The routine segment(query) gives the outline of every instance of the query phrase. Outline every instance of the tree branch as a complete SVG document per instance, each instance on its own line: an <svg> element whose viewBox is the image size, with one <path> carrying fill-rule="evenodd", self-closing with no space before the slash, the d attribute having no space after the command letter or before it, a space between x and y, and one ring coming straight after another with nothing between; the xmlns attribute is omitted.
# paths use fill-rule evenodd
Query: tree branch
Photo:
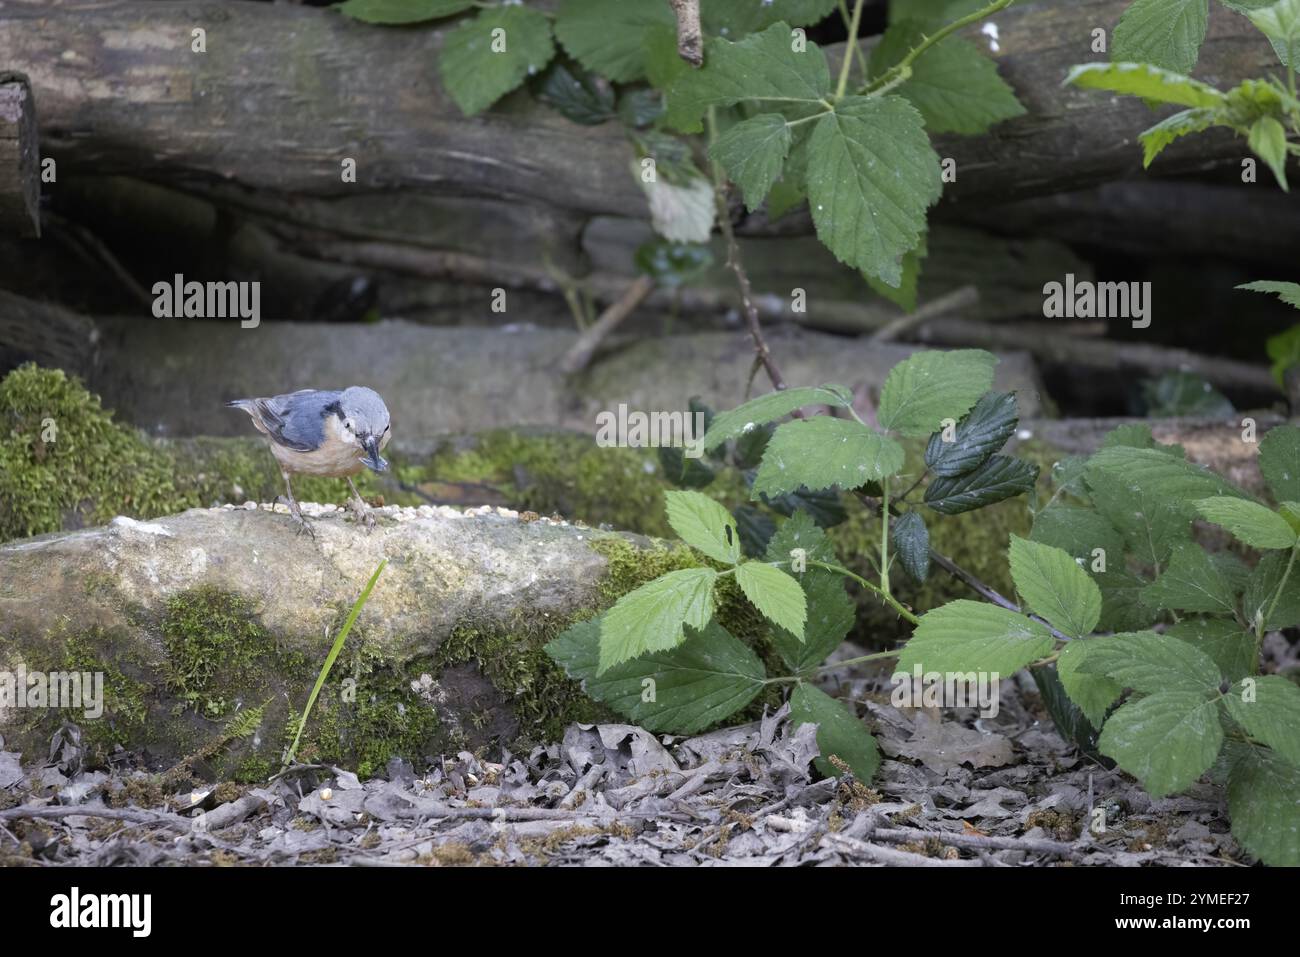
<svg viewBox="0 0 1300 957"><path fill-rule="evenodd" d="M677 22L678 52L681 58L694 66L699 67L703 62L703 41L700 21L699 0L670 0Z"/></svg>

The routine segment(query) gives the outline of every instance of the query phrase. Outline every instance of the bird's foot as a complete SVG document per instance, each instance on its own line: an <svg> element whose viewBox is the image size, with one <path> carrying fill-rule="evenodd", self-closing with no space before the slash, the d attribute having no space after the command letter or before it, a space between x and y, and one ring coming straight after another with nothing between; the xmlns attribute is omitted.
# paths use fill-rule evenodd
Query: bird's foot
<svg viewBox="0 0 1300 957"><path fill-rule="evenodd" d="M289 508L291 516L298 525L298 534L300 535L305 532L315 541L315 535L314 531L306 518L303 514L296 500L282 496L277 497L277 504L284 503Z"/></svg>
<svg viewBox="0 0 1300 957"><path fill-rule="evenodd" d="M359 496L355 496L349 500L349 506L359 523L363 524L368 533L376 527L376 520L370 507Z"/></svg>

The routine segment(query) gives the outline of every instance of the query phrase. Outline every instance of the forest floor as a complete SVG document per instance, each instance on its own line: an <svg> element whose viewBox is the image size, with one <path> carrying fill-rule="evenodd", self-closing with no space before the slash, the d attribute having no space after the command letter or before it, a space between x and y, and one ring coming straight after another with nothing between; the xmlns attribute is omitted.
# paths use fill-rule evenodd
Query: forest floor
<svg viewBox="0 0 1300 957"><path fill-rule="evenodd" d="M24 866L93 865L686 865L830 865L853 864L947 866L1229 865L1250 863L1230 835L1221 788L1200 783L1185 794L1154 800L1127 776L1079 753L1057 734L1030 683L1004 682L997 716L983 718L973 709L937 711L892 707L884 675L861 675L823 687L860 705L886 757L870 786L848 779L820 779L811 764L818 751L812 726L792 729L784 708L758 722L685 739L659 736L630 725L569 726L562 741L521 756L459 754L421 772L399 759L368 782L335 768L298 767L262 786L174 784L131 767L129 755L116 770L82 770L80 748L65 734L44 761L0 751L0 864ZM1104 833L1088 827L1105 816Z"/></svg>

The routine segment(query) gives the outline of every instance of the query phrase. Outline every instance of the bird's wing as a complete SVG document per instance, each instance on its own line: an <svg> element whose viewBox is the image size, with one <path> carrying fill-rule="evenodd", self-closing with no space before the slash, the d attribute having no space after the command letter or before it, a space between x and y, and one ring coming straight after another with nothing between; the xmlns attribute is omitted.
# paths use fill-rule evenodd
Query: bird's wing
<svg viewBox="0 0 1300 957"><path fill-rule="evenodd" d="M293 393L254 400L258 418L274 441L287 448L302 452L312 451L320 447L324 439L324 410L337 402L339 393L335 391L300 390Z"/></svg>

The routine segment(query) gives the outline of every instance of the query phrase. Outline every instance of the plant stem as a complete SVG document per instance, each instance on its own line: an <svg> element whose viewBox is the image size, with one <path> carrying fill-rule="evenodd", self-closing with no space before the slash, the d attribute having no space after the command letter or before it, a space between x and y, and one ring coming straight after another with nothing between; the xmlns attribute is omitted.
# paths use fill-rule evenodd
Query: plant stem
<svg viewBox="0 0 1300 957"><path fill-rule="evenodd" d="M1255 667L1258 668L1258 661L1262 648L1262 644L1267 622L1270 620L1291 573L1296 559L1297 551L1300 551L1300 541L1291 550L1286 568L1272 599L1265 613L1259 621L1256 627L1256 642Z"/></svg>
<svg viewBox="0 0 1300 957"><path fill-rule="evenodd" d="M854 52L857 42L863 4L863 0L855 0L848 31L848 48L841 66L835 97L836 101L842 99L847 89L850 70Z"/></svg>
<svg viewBox="0 0 1300 957"><path fill-rule="evenodd" d="M833 663L820 666L814 670L812 674L818 674L835 669L878 660L899 657L901 649L889 651L884 651L846 659Z"/></svg>
<svg viewBox="0 0 1300 957"><path fill-rule="evenodd" d="M919 619L915 614L886 591L848 569L838 565L812 560L808 560L807 564L840 574L853 580L879 596L888 604L902 617L914 625L919 624Z"/></svg>
<svg viewBox="0 0 1300 957"><path fill-rule="evenodd" d="M882 495L880 556L880 568L881 590L887 597L890 593L889 564L888 559L889 527L889 479L886 475L881 481Z"/></svg>
<svg viewBox="0 0 1300 957"><path fill-rule="evenodd" d="M925 37L919 46L914 48L897 64L866 87L865 92L875 92L896 83L897 77L910 69L911 65L930 48L958 30L981 20L1010 6L1015 0L995 0L983 8L948 24L931 36Z"/></svg>

